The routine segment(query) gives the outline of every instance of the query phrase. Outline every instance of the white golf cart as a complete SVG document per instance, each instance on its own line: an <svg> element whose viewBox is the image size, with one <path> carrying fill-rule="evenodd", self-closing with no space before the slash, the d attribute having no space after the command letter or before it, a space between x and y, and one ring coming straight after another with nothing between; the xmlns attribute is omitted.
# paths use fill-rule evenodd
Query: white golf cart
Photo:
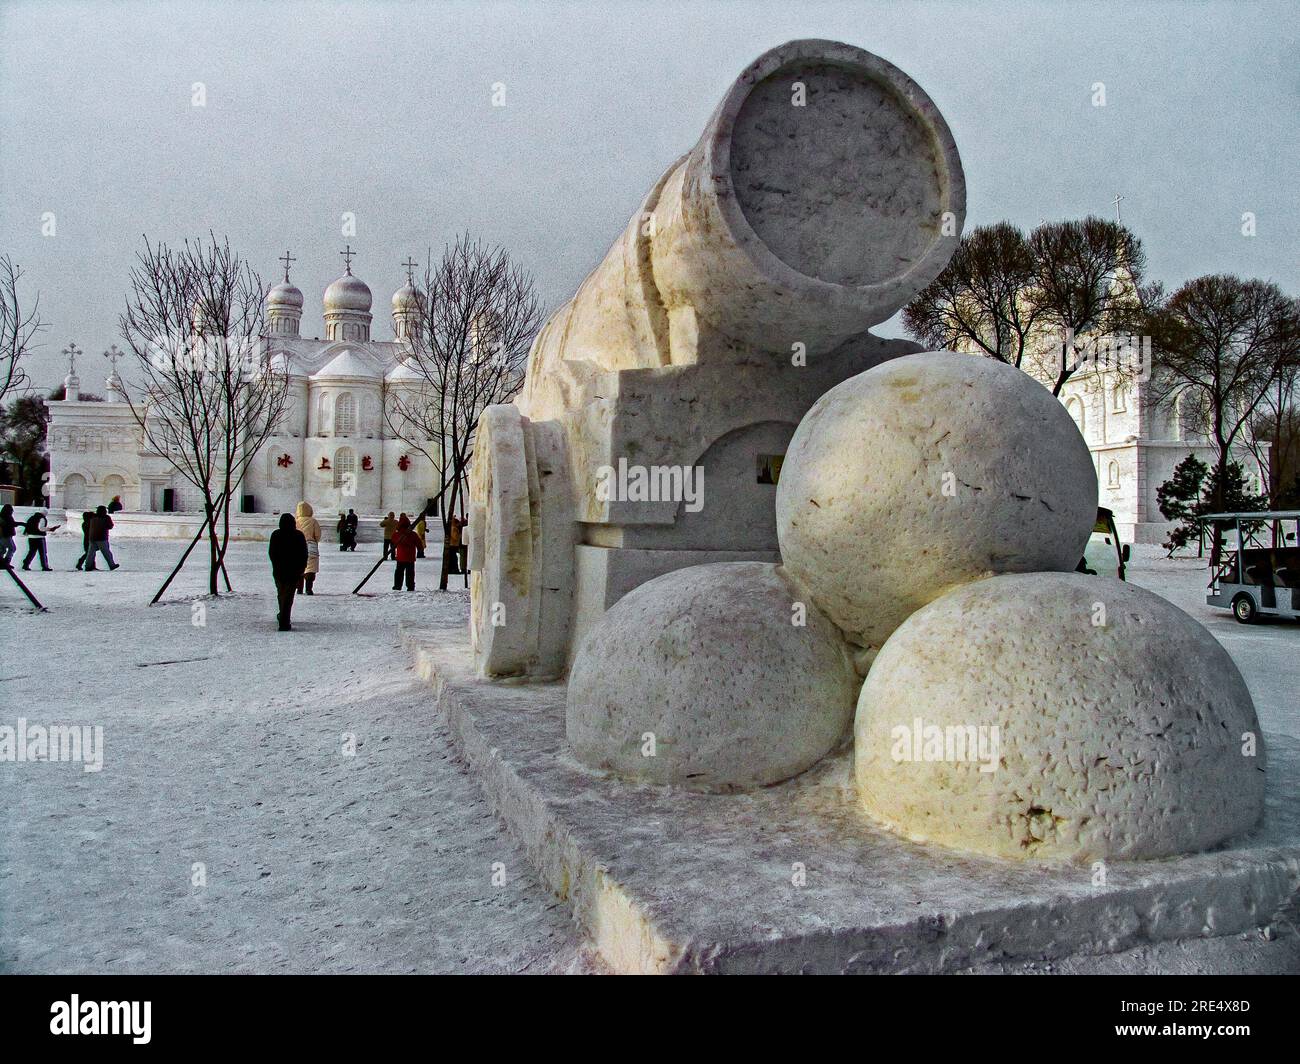
<svg viewBox="0 0 1300 1064"><path fill-rule="evenodd" d="M1300 619L1300 511L1260 511L1254 512L1209 514L1199 518L1223 544L1219 565L1212 572L1206 599L1208 605L1230 609L1240 623L1252 623L1261 615Z"/></svg>

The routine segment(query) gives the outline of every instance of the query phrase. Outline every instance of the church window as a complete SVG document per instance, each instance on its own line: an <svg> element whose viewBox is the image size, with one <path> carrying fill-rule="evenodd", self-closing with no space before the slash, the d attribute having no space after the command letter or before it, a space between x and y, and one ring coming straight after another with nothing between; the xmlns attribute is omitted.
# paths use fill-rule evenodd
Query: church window
<svg viewBox="0 0 1300 1064"><path fill-rule="evenodd" d="M1112 461L1108 464L1107 473L1107 486L1112 489L1120 487L1120 468L1118 462Z"/></svg>
<svg viewBox="0 0 1300 1064"><path fill-rule="evenodd" d="M1121 383L1114 386L1112 393L1112 410L1115 412L1125 412L1127 408L1127 390L1125 384Z"/></svg>
<svg viewBox="0 0 1300 1064"><path fill-rule="evenodd" d="M334 431L336 435L350 435L356 431L356 403L352 394L346 392L339 395L336 401Z"/></svg>
<svg viewBox="0 0 1300 1064"><path fill-rule="evenodd" d="M355 485L356 463L355 452L350 448L344 447L337 450L334 460L334 488L341 488L347 484Z"/></svg>
<svg viewBox="0 0 1300 1064"><path fill-rule="evenodd" d="M328 394L321 394L318 400L317 407L317 415L316 434L324 436L329 415L329 398Z"/></svg>

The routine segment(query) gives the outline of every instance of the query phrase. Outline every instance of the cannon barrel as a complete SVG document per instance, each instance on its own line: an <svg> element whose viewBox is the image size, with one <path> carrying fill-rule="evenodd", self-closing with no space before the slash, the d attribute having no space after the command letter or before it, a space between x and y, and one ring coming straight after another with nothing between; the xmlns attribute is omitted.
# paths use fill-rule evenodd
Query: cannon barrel
<svg viewBox="0 0 1300 1064"><path fill-rule="evenodd" d="M942 270L956 246L966 209L964 178L957 149L944 118L923 90L897 67L862 49L831 41L800 39L764 53L737 78L714 112L697 144L659 179L605 258L539 334L531 355L524 404L534 416L559 412L544 383L567 360L585 361L607 370L699 363L761 352L787 352L798 342L810 353L828 351L891 316Z"/></svg>

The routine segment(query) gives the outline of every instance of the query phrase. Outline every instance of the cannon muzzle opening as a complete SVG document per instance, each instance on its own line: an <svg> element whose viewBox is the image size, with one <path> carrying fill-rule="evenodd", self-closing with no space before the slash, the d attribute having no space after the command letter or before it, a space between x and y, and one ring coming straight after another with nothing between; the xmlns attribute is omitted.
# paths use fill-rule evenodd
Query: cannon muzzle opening
<svg viewBox="0 0 1300 1064"><path fill-rule="evenodd" d="M811 354L829 351L892 316L943 269L958 244L965 211L965 184L959 156L946 122L924 91L897 67L862 49L833 41L803 40L780 45L761 56L732 83L695 146L661 177L597 269L546 326L533 351L524 403L549 416L559 409L546 381L566 359L614 369L730 361L764 352L787 352L798 342Z"/></svg>

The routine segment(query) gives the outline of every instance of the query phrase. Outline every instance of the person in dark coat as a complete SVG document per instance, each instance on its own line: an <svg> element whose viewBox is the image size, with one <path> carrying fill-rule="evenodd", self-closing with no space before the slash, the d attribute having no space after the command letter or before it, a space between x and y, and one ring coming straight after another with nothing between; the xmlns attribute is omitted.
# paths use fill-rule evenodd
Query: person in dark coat
<svg viewBox="0 0 1300 1064"><path fill-rule="evenodd" d="M348 548L351 552L355 552L357 543L359 520L354 510L349 509L346 519L348 534Z"/></svg>
<svg viewBox="0 0 1300 1064"><path fill-rule="evenodd" d="M90 554L90 525L95 515L93 511L84 511L82 517L83 547L83 552L76 564L76 569L81 571Z"/></svg>
<svg viewBox="0 0 1300 1064"><path fill-rule="evenodd" d="M111 571L121 566L115 561L109 548L109 532L115 525L105 506L99 505L89 523L88 529L89 543L89 552L84 567L84 571L96 571L96 555L102 553Z"/></svg>
<svg viewBox="0 0 1300 1064"><path fill-rule="evenodd" d="M124 509L120 496L114 495L107 507L107 512L110 514L120 511Z"/></svg>
<svg viewBox="0 0 1300 1064"><path fill-rule="evenodd" d="M48 561L46 542L47 533L61 526L49 526L44 512L38 510L27 519L24 526L24 533L28 539L28 550L22 565L22 570L28 570L33 559L39 556L42 571L51 571Z"/></svg>
<svg viewBox="0 0 1300 1064"><path fill-rule="evenodd" d="M348 532L346 516L340 512L336 528L340 552L347 551L347 542Z"/></svg>
<svg viewBox="0 0 1300 1064"><path fill-rule="evenodd" d="M291 631L291 614L294 597L308 561L308 550L305 535L297 528L294 514L284 513L279 520L279 528L271 533L268 551L277 591L279 611L277 618L279 631Z"/></svg>
<svg viewBox="0 0 1300 1064"><path fill-rule="evenodd" d="M404 576L406 590L415 590L414 574L419 545L419 540L413 530L408 516L403 513L393 534L392 544L396 563L393 590L401 589Z"/></svg>
<svg viewBox="0 0 1300 1064"><path fill-rule="evenodd" d="M17 525L11 504L5 504L0 510L0 569L7 569L11 567L12 559L17 549L16 539Z"/></svg>

